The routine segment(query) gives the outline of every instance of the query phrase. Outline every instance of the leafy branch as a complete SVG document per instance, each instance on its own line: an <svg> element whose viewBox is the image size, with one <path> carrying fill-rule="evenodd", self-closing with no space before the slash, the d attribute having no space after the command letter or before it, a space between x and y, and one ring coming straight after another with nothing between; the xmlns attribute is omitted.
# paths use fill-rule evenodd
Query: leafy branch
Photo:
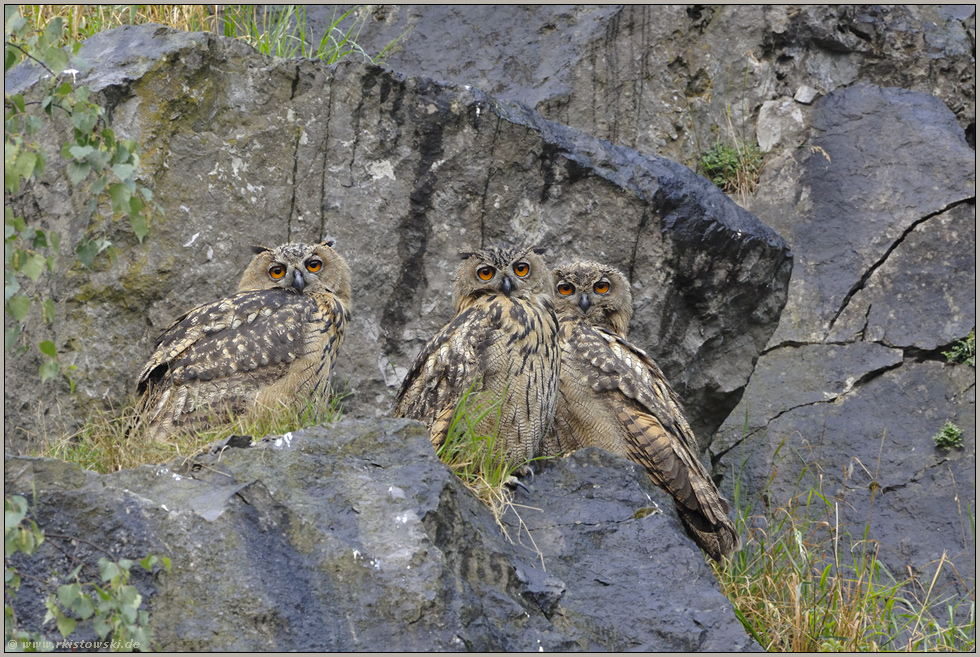
<svg viewBox="0 0 980 657"><path fill-rule="evenodd" d="M37 90L40 100L27 102L22 93L4 93L5 174L4 179L4 314L16 323L5 331L5 350L19 355L29 349L23 336L32 306L40 305L42 324L53 324L55 317L54 300L37 290L28 294L23 287L27 281L36 284L45 272L52 273L60 250L60 237L55 231L36 225L38 220L23 216L15 208L45 172L51 154L38 142L39 133L46 124L64 132L66 125L54 122L54 109L62 110L70 123L71 134L62 144L59 154L65 164L65 172L71 185L88 195L87 210L92 218L74 256L85 267L92 270L97 256L104 253L114 264L117 252L106 234L107 223L96 219L107 205L113 222L126 216L138 242L148 235L152 209L163 214L150 189L138 183L139 147L135 141L119 138L111 128L106 110L91 99L89 87L75 85L75 70L68 68L70 54L77 52L78 42L69 49L63 48L64 24L60 17L53 18L41 29L34 29L20 14L17 5L4 5L4 75L26 59L38 66ZM43 382L56 378L62 371L55 343L47 340L36 345L44 360L38 369Z"/></svg>

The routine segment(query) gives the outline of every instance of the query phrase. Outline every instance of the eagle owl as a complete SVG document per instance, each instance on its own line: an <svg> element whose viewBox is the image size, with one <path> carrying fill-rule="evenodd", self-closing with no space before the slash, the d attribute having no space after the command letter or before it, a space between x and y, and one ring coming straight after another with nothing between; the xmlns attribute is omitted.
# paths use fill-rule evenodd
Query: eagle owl
<svg viewBox="0 0 980 657"><path fill-rule="evenodd" d="M312 403L321 410L327 401L331 375L349 318L351 275L347 264L328 241L318 244L289 243L276 248L252 247L255 255L242 276L236 294L199 306L176 319L157 340L155 351L138 377L137 390L141 397L139 421L145 426L147 440L163 440L176 433L192 432L238 415L282 405Z"/></svg>
<svg viewBox="0 0 980 657"><path fill-rule="evenodd" d="M405 378L396 399L396 416L417 419L429 425L432 444L438 449L446 439L458 402L471 387L477 398L474 404L500 403L500 413L491 412L475 426L480 435L492 435L496 427L498 448L511 465L520 465L535 456L552 423L556 407L559 375L558 326L551 275L540 256L544 249L493 246L474 253L460 253L463 261L453 275L454 318L425 345Z"/></svg>
<svg viewBox="0 0 980 657"><path fill-rule="evenodd" d="M683 414L680 401L655 362L625 338L632 313L632 296L627 278L616 269L593 262L575 262L553 270L559 321L562 365L555 423L543 450L552 455L594 445L626 457L644 467L651 479L674 497L676 509L690 537L716 561L739 547L739 538L728 516L728 506L699 460L696 439Z"/></svg>

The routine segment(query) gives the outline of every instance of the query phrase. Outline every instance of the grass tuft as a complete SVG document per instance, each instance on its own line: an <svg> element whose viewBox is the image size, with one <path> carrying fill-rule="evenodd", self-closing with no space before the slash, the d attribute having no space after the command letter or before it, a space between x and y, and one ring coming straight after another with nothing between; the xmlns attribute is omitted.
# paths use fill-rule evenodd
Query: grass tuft
<svg viewBox="0 0 980 657"><path fill-rule="evenodd" d="M751 500L743 492L741 477L736 477L733 497L738 531L748 538L743 549L718 563L710 562L724 594L733 602L736 614L748 632L766 651L820 652L833 651L975 651L975 582L963 583L945 552L935 564L935 571L925 584L913 576L897 580L878 558L878 543L869 538L870 522L860 537L851 536L839 518L840 502L825 495L818 486L794 495L784 506L772 507L767 489ZM970 592L968 599L935 601L935 583L943 569L950 569ZM946 608L947 618L934 618L936 608ZM807 475L805 466L798 483Z"/></svg>
<svg viewBox="0 0 980 657"><path fill-rule="evenodd" d="M326 409L321 410L312 403L267 409L236 417L230 415L212 420L210 428L197 432L176 435L164 442L146 441L142 431L131 431L138 412L139 404L135 399L121 409L99 409L91 413L80 430L63 436L55 442L41 446L31 455L58 459L79 464L85 469L105 473L131 468L148 463L159 463L192 456L211 443L236 435L251 436L255 438L284 433L323 423L338 421L342 414L343 394L331 397Z"/></svg>
<svg viewBox="0 0 980 657"><path fill-rule="evenodd" d="M66 26L62 45L73 45L102 31L125 25L135 25L153 23L193 32L210 32L244 40L263 54L287 58L299 57L326 61L331 64L347 56L357 55L372 63L380 64L407 33L402 33L376 55L370 55L357 43L357 39L370 18L370 7L366 5L355 6L342 12L334 8L329 25L319 40L310 31L305 5L256 6L252 5L22 5L22 15L36 30L42 30L51 20L60 17Z"/></svg>
<svg viewBox="0 0 980 657"><path fill-rule="evenodd" d="M502 519L509 512L514 512L519 527L527 531L517 508L529 508L513 503L513 494L508 485L513 482L515 473L528 465L530 461L511 463L498 447L497 436L502 406L502 399L494 399L474 391L476 381L464 394L458 403L444 443L436 449L437 455L477 497L489 507L498 525L509 541L510 537ZM493 428L489 433L480 429L487 417L494 417Z"/></svg>

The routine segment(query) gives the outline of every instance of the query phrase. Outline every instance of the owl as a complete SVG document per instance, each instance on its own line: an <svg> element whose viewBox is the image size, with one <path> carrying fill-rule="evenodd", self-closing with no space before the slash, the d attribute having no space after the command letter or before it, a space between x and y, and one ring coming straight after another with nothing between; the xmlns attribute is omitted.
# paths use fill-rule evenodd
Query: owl
<svg viewBox="0 0 980 657"><path fill-rule="evenodd" d="M716 561L739 547L739 537L727 515L729 508L698 458L698 445L681 409L681 402L654 361L625 338L632 313L632 296L629 283L619 270L593 262L577 262L559 267L553 272L560 331L562 365L555 424L542 450L549 455L595 446L626 457L643 467L653 481L674 497L676 509L690 537Z"/></svg>
<svg viewBox="0 0 980 657"><path fill-rule="evenodd" d="M540 255L545 250L501 245L459 255L464 259L453 275L453 303L456 316L425 345L405 378L396 399L395 416L420 420L430 426L430 439L436 449L445 442L458 402L472 389L471 406L499 403L499 413L490 412L475 425L479 435L492 435L496 429L496 445L506 462L521 467L536 454L552 423L557 401L559 371L558 328L551 275Z"/></svg>
<svg viewBox="0 0 980 657"><path fill-rule="evenodd" d="M346 262L332 247L332 240L318 244L289 243L275 248L253 247L255 255L242 276L236 294L199 306L176 319L156 341L156 349L138 376L139 420L147 440L165 440L176 433L190 433L239 415L283 405L312 403L322 411L328 399L331 375L350 315L351 274Z"/></svg>

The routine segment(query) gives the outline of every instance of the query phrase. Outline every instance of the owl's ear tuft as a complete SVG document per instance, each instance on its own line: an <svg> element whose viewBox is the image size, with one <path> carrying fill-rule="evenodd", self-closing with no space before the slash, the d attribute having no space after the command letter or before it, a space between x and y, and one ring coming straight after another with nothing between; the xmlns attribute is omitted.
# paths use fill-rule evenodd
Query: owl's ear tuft
<svg viewBox="0 0 980 657"><path fill-rule="evenodd" d="M331 248L335 245L336 241L334 238L326 238L321 244Z"/></svg>
<svg viewBox="0 0 980 657"><path fill-rule="evenodd" d="M547 251L547 247L535 247L531 250L536 254L541 255L545 253Z"/></svg>
<svg viewBox="0 0 980 657"><path fill-rule="evenodd" d="M258 245L254 245L250 247L253 254L258 254L272 250L270 248Z"/></svg>
<svg viewBox="0 0 980 657"><path fill-rule="evenodd" d="M466 260L475 255L475 252L459 252L458 254L461 260Z"/></svg>

